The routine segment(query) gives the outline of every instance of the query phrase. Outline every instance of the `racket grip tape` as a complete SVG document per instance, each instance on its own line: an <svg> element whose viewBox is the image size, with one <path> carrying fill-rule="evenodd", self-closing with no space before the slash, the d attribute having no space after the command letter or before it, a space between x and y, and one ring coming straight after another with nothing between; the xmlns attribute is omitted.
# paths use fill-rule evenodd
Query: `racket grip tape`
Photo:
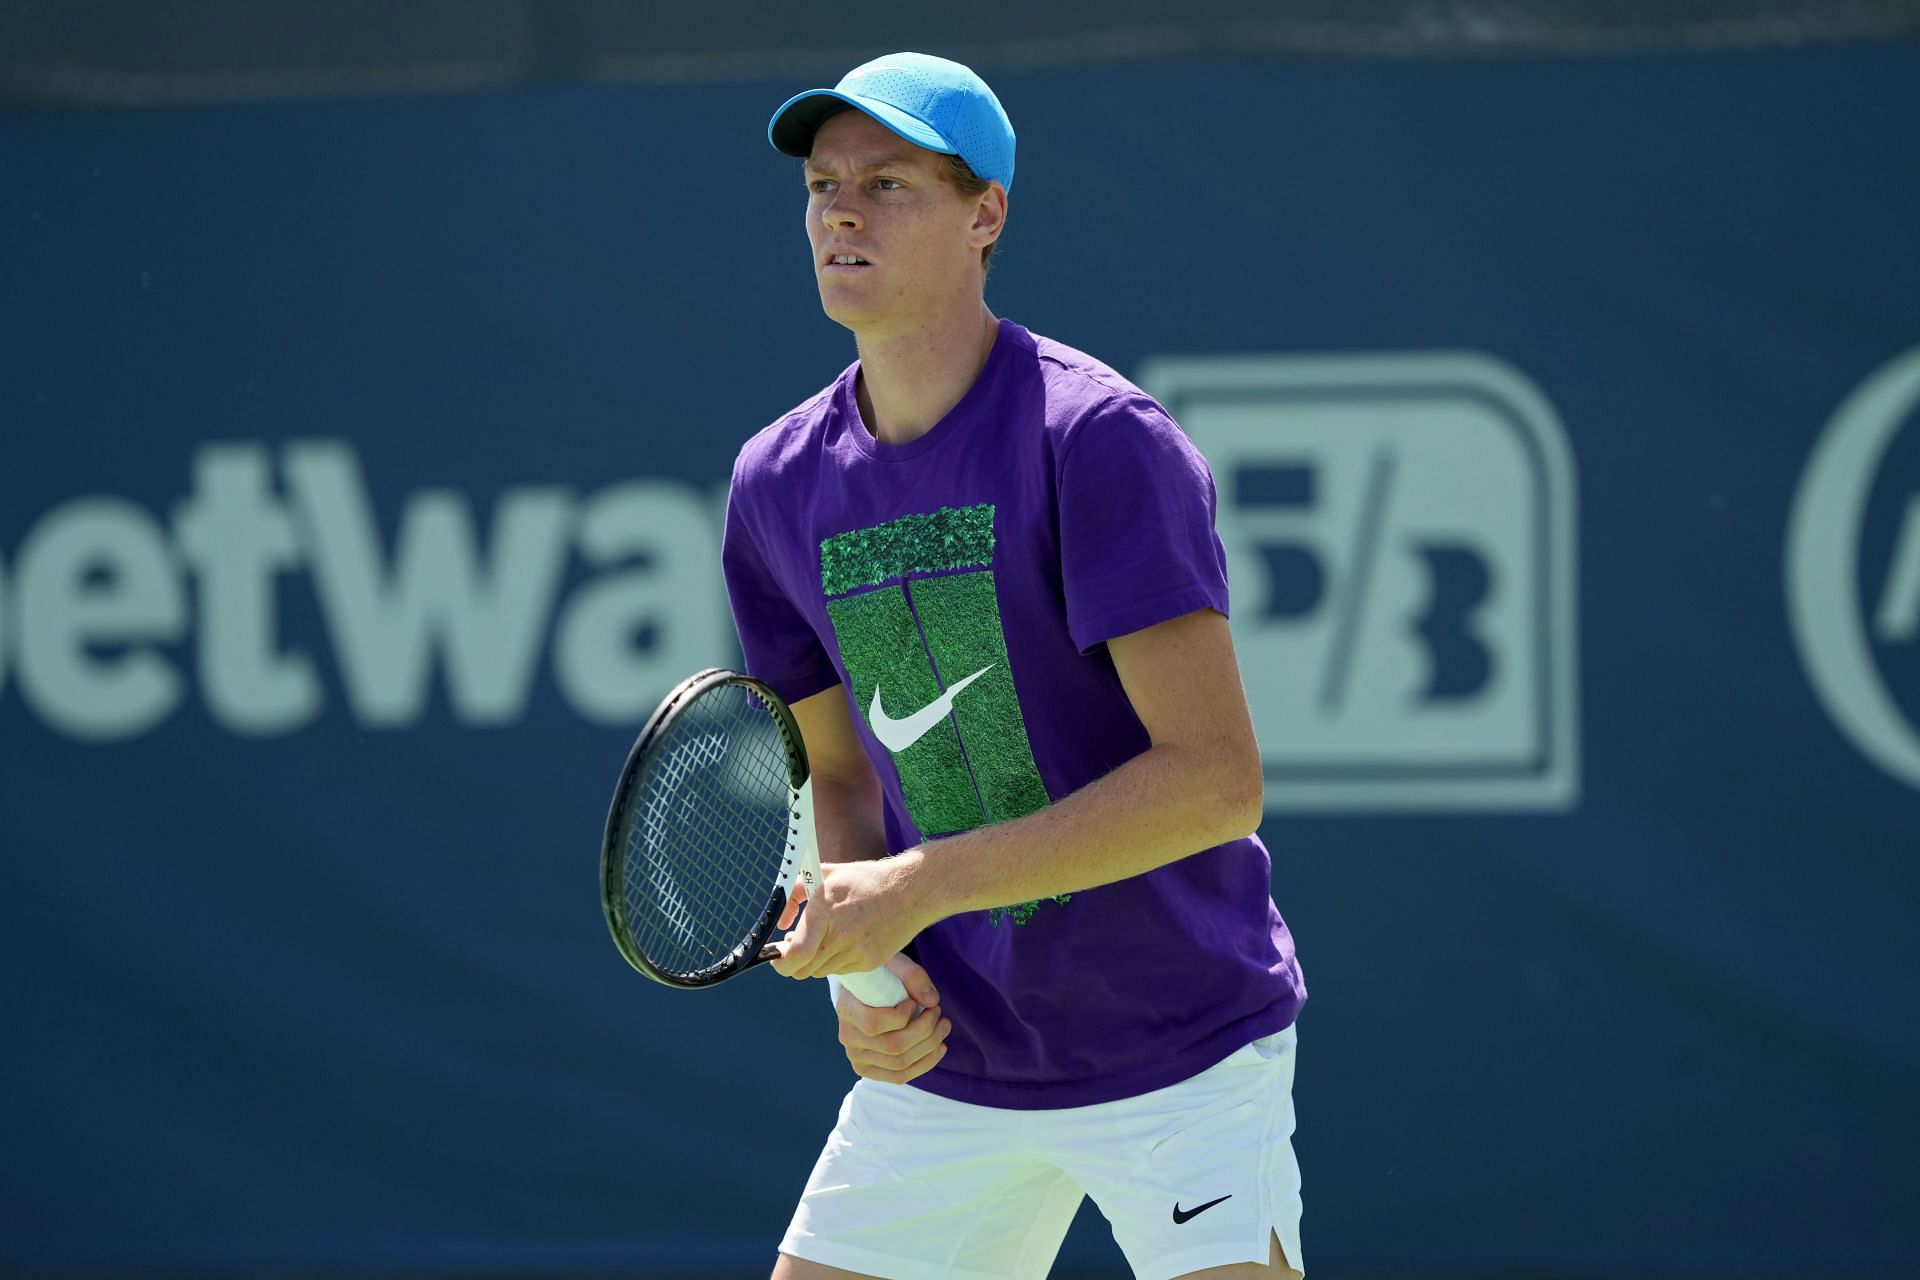
<svg viewBox="0 0 1920 1280"><path fill-rule="evenodd" d="M837 1005L838 993L844 987L863 1003L875 1007L890 1007L906 999L907 993L897 976L883 967L862 973L829 975L828 980L833 1000Z"/></svg>

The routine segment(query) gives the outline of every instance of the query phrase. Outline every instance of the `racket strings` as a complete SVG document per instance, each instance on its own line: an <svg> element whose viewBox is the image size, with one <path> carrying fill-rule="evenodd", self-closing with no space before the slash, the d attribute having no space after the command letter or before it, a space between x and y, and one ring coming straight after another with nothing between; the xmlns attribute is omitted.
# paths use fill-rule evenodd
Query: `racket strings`
<svg viewBox="0 0 1920 1280"><path fill-rule="evenodd" d="M719 964L756 933L787 850L791 792L788 748L771 713L739 685L709 689L680 711L653 747L628 801L621 882L626 924L634 944L656 965L680 975L693 975Z"/></svg>

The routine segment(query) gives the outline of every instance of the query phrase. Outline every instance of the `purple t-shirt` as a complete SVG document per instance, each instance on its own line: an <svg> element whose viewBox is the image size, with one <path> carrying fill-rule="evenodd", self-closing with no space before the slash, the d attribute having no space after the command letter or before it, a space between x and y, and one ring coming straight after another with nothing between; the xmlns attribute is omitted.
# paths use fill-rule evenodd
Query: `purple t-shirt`
<svg viewBox="0 0 1920 1280"><path fill-rule="evenodd" d="M744 445L735 465L725 529L724 574L748 669L792 702L842 684L862 743L883 785L889 847L901 850L978 826L1023 817L1101 777L1150 746L1103 642L1201 608L1228 610L1223 550L1213 528L1215 494L1207 463L1156 401L1092 358L1003 320L985 368L959 404L926 434L904 445L879 442L865 429L854 394L859 365ZM1271 899L1269 853L1253 836L1196 853L1152 872L1067 896L953 916L922 932L909 950L934 980L952 1027L945 1060L913 1083L948 1099L1012 1109L1080 1106L1136 1095L1191 1077L1250 1041L1291 1025L1306 995L1289 934Z"/></svg>

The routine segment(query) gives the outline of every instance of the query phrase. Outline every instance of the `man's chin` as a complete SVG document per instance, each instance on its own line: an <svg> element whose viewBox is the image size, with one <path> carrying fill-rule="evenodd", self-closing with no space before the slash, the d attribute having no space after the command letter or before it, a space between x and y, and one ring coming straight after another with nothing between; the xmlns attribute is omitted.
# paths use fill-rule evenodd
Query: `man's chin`
<svg viewBox="0 0 1920 1280"><path fill-rule="evenodd" d="M872 305L854 301L832 290L821 289L821 302L823 310L829 318L849 329L857 331L874 326L882 317L881 311Z"/></svg>

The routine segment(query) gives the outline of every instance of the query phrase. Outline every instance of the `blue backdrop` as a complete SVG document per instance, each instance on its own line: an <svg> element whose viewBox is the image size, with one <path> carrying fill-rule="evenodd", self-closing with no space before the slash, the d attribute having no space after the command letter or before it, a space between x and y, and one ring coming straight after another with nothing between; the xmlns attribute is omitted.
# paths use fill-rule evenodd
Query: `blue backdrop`
<svg viewBox="0 0 1920 1280"><path fill-rule="evenodd" d="M1235 624L1269 762L1275 896L1295 930L1310 985L1298 1079L1308 1264L1324 1272L1908 1275L1920 1269L1915 906L1920 893L1920 184L1920 47L1452 64L1196 62L1136 70L990 74L1021 132L1020 181L988 296L995 309L1153 384L1214 458L1236 581ZM13 111L0 118L0 929L5 940L0 1262L13 1273L409 1269L749 1275L765 1265L848 1078L823 997L763 973L697 996L652 986L625 968L600 922L594 863L606 795L634 728L671 678L734 653L717 578L717 503L737 444L853 358L812 294L796 168L764 146L764 118L795 83L528 92L432 99L115 111ZM1083 1213L1060 1270L1118 1268L1105 1228Z"/></svg>

